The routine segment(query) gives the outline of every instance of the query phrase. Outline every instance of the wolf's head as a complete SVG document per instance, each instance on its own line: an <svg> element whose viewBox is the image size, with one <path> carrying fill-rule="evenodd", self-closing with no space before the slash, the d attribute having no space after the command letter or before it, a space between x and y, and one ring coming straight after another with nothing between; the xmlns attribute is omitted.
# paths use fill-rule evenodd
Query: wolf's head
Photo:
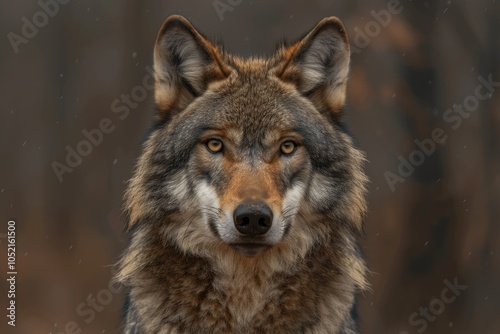
<svg viewBox="0 0 500 334"><path fill-rule="evenodd" d="M171 16L164 23L158 35L154 52L156 115L155 124L128 190L127 203L131 226L154 225L164 241L187 253L201 255L208 253L229 252L246 256L259 256L267 252L293 250L295 254L304 255L315 242L332 240L337 235L354 236L362 230L362 217L365 210L364 193L365 178L361 168L363 158L343 129L341 115L345 101L350 52L348 38L341 21L334 17L323 19L306 35L294 44L283 46L269 59L243 59L227 54L204 37L183 17Z"/></svg>

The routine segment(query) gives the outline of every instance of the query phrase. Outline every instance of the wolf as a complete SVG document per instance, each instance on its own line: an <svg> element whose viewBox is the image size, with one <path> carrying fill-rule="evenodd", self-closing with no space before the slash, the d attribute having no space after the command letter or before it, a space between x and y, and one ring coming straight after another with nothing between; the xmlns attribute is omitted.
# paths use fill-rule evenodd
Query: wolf
<svg viewBox="0 0 500 334"><path fill-rule="evenodd" d="M117 280L128 288L124 334L172 333L333 333L352 334L359 333L355 306L357 295L367 288L367 269L359 247L366 209L365 198L367 179L363 171L364 157L347 130L342 117L345 101L350 58L349 43L345 28L337 17L328 17L317 23L311 31L294 43L282 43L271 57L244 58L229 54L221 45L211 42L182 16L170 16L164 22L158 34L154 49L155 99L157 108L151 129L125 195L130 242L118 264Z"/></svg>

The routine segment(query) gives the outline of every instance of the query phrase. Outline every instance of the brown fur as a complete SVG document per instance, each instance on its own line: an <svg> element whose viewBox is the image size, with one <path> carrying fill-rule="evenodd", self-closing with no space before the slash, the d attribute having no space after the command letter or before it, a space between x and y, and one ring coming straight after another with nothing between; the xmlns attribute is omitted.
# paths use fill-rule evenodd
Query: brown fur
<svg viewBox="0 0 500 334"><path fill-rule="evenodd" d="M147 141L126 195L131 241L120 263L118 279L129 288L130 301L125 332L129 334L149 333L357 333L357 327L351 314L357 293L366 288L365 267L356 240L361 234L366 204L364 199L366 178L362 171L363 155L344 131L341 119L349 64L349 43L343 24L336 18L327 18L319 22L309 34L290 46L282 46L271 59L243 59L227 54L207 40L184 17L172 16L167 19L160 30L155 48L156 98L158 109L154 129ZM258 240L266 244L266 249L251 256L240 253L231 243L246 239L235 231L231 213L245 200L260 200L268 205L274 216L271 231ZM224 142L224 151L216 154L208 152L205 142L213 137ZM288 157L279 152L280 144L288 140L295 142L298 149Z"/></svg>

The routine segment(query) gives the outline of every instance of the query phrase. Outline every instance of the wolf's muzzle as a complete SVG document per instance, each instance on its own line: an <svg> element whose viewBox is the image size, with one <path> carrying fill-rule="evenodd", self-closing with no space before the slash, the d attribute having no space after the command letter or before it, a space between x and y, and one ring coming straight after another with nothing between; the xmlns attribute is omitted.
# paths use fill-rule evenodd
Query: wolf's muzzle
<svg viewBox="0 0 500 334"><path fill-rule="evenodd" d="M237 230L242 234L249 236L258 236L266 234L270 229L272 224L273 216L271 209L263 202L259 201L245 201L238 206L234 212L234 223Z"/></svg>

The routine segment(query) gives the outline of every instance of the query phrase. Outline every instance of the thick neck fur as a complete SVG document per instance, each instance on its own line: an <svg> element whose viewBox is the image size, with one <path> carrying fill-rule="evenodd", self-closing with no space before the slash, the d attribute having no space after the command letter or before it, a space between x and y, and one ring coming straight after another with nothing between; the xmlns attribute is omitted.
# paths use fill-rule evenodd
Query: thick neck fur
<svg viewBox="0 0 500 334"><path fill-rule="evenodd" d="M122 260L119 279L130 288L131 307L137 324L136 333L279 333L278 328L284 333L356 333L353 328L350 332L351 320L349 314L356 293L363 285L364 264L356 253L355 246L347 240L334 240L335 247L318 246L308 252L304 258L298 258L292 263L272 263L268 259L279 258L276 253L253 258L243 256L233 251L214 250L215 257L207 258L183 254L176 246L168 245L152 229L144 228L135 232L130 248Z"/></svg>

